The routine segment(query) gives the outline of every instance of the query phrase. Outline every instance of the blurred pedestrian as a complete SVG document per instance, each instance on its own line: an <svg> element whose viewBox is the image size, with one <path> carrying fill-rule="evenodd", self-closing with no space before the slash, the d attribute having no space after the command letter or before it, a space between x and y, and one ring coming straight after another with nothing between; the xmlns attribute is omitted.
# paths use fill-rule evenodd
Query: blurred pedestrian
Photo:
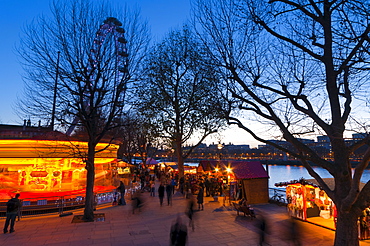
<svg viewBox="0 0 370 246"><path fill-rule="evenodd" d="M288 241L290 241L290 245L299 246L301 245L300 240L300 231L299 226L296 220L292 217L290 217L290 219L288 221Z"/></svg>
<svg viewBox="0 0 370 246"><path fill-rule="evenodd" d="M179 181L179 185L180 191L184 196L184 188L185 178L183 177L181 177Z"/></svg>
<svg viewBox="0 0 370 246"><path fill-rule="evenodd" d="M175 178L172 178L171 181L172 191L172 193L174 196L176 185L177 187L177 183Z"/></svg>
<svg viewBox="0 0 370 246"><path fill-rule="evenodd" d="M194 223L194 214L195 200L193 195L191 194L190 193L189 198L190 200L188 202L185 214L189 219L189 227L193 228L192 229L193 232L195 228Z"/></svg>
<svg viewBox="0 0 370 246"><path fill-rule="evenodd" d="M169 182L166 187L167 198L168 206L171 205L172 205L172 195L173 189L171 183Z"/></svg>
<svg viewBox="0 0 370 246"><path fill-rule="evenodd" d="M211 193L210 192L211 183L208 177L206 177L205 180L205 186L206 192L206 196L209 197Z"/></svg>
<svg viewBox="0 0 370 246"><path fill-rule="evenodd" d="M191 188L189 180L185 180L184 187L184 194L186 199L189 199L191 192L190 193L190 188Z"/></svg>
<svg viewBox="0 0 370 246"><path fill-rule="evenodd" d="M160 202L160 206L164 205L163 204L163 201L165 192L165 188L163 184L161 183L158 189L158 194Z"/></svg>
<svg viewBox="0 0 370 246"><path fill-rule="evenodd" d="M8 231L9 224L10 224L10 228L9 232L12 233L15 231L14 228L16 218L18 214L19 208L20 210L21 204L19 198L20 194L18 192L13 199L12 197L6 204L7 208L6 213L6 218L3 231L5 235Z"/></svg>
<svg viewBox="0 0 370 246"><path fill-rule="evenodd" d="M121 205L126 205L126 202L124 197L125 195L125 191L126 191L124 183L121 180L120 183L119 187L117 187L118 192L120 192L120 200L118 204Z"/></svg>
<svg viewBox="0 0 370 246"><path fill-rule="evenodd" d="M133 194L132 201L132 213L134 214L137 209L140 211L144 204L144 202L141 191L137 191Z"/></svg>
<svg viewBox="0 0 370 246"><path fill-rule="evenodd" d="M179 214L174 224L171 226L170 237L170 245L173 246L185 246L187 241L187 226L183 223L181 218Z"/></svg>
<svg viewBox="0 0 370 246"><path fill-rule="evenodd" d="M155 183L153 180L149 182L151 182L151 189L150 196L156 197L155 196Z"/></svg>
<svg viewBox="0 0 370 246"><path fill-rule="evenodd" d="M267 230L267 227L265 218L262 214L259 219L258 227L259 231L259 243L258 245L262 246L265 242L266 244L266 238L265 238Z"/></svg>
<svg viewBox="0 0 370 246"><path fill-rule="evenodd" d="M202 187L201 186L197 195L198 210L203 210L204 208L203 204L204 202L204 191Z"/></svg>

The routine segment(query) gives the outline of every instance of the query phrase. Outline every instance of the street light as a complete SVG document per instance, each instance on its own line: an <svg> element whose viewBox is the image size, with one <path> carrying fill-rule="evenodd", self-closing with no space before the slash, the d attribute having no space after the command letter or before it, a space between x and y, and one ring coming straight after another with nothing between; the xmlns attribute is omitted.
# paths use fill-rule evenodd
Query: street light
<svg viewBox="0 0 370 246"><path fill-rule="evenodd" d="M229 167L226 168L227 176L227 184L229 184L230 174L232 171L233 170Z"/></svg>
<svg viewBox="0 0 370 246"><path fill-rule="evenodd" d="M220 143L217 145L217 147L219 151L219 160L221 160L221 150L222 150L224 146Z"/></svg>
<svg viewBox="0 0 370 246"><path fill-rule="evenodd" d="M174 157L175 149L173 148L171 149L172 155L172 162L174 162Z"/></svg>

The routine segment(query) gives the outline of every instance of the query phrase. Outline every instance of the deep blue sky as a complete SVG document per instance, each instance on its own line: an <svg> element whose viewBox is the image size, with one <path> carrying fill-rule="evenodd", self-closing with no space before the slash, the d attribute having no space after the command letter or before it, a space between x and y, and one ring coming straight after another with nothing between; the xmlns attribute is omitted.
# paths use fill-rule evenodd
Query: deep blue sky
<svg viewBox="0 0 370 246"><path fill-rule="evenodd" d="M23 120L16 115L13 109L18 96L22 96L23 86L22 75L23 71L16 55L15 48L22 34L21 31L23 26L42 14L49 15L49 0L0 0L0 8L1 8L0 21L1 38L0 51L0 124L11 124L18 125L23 124ZM190 12L190 0L110 0L113 6L118 5L124 6L126 4L131 7L138 6L141 10L142 17L148 20L154 39L158 40L172 28L181 27L189 16ZM218 136L208 139L208 143L221 141L224 143L245 144L247 143L256 146L256 142L251 140L247 133L234 127L222 134L221 138ZM102 0L91 0L94 1L104 1Z"/></svg>
<svg viewBox="0 0 370 246"><path fill-rule="evenodd" d="M18 96L21 96L23 88L22 74L23 72L17 57L15 50L21 36L21 30L24 25L28 23L41 14L49 15L49 0L20 0L16 1L0 0L0 6L1 10L0 19L1 40L0 49L0 124L22 124L23 120L16 115L13 109ZM190 0L111 0L112 5L119 4L123 6L126 4L133 7L137 5L141 9L142 17L148 20L154 37L160 38L172 28L181 26L189 15L190 7Z"/></svg>

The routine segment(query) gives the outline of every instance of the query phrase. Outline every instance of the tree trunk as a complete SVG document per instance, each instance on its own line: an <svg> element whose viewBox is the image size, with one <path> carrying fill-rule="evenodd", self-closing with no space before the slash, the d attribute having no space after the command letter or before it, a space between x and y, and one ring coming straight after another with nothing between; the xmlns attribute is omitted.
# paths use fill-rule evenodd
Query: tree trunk
<svg viewBox="0 0 370 246"><path fill-rule="evenodd" d="M95 200L94 193L93 188L94 190L95 170L94 166L95 150L95 145L89 143L88 150L88 156L86 166L87 174L86 187L86 191L85 206L83 220L86 221L90 221L90 222L94 221L94 206Z"/></svg>
<svg viewBox="0 0 370 246"><path fill-rule="evenodd" d="M179 178L184 177L184 162L182 149L182 145L181 141L176 141L175 143L176 147L176 151L178 162L178 168L179 174Z"/></svg>
<svg viewBox="0 0 370 246"><path fill-rule="evenodd" d="M359 244L358 229L358 223L357 225L358 219L356 213L352 212L344 212L338 211L338 217L335 236L335 240L334 245L337 246L349 245L354 246L358 246Z"/></svg>

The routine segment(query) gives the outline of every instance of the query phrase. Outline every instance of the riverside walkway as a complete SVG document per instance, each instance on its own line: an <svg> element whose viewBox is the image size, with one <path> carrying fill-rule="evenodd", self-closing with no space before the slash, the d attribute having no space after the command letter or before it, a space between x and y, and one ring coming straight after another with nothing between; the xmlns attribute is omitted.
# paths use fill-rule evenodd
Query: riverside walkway
<svg viewBox="0 0 370 246"><path fill-rule="evenodd" d="M14 245L31 246L45 245L56 246L85 246L89 245L114 246L118 245L129 246L156 246L169 245L169 238L170 228L179 213L183 217L184 221L188 221L184 213L189 199L184 198L178 191L173 198L172 205L168 206L165 199L163 206L160 206L158 197L150 197L149 193L142 193L145 200L145 204L141 211L132 212L130 201L127 201L127 206L114 206L98 209L95 213L104 215L104 219L93 222L71 223L75 215L82 214L82 211L77 211L72 215L63 217L53 216L45 216L30 218L23 218L15 224L15 233L0 234L0 246L10 246ZM235 246L258 245L259 233L259 222L263 215L267 223L266 245L280 246L293 245L288 239L290 235L288 227L289 219L286 214L286 208L271 204L253 205L258 218L252 220L242 215L237 216L236 211L230 206L223 206L221 201L215 202L211 197L205 197L204 210L195 213L195 230L188 229L188 246ZM326 246L333 245L334 231L305 222L297 221L299 229L299 239L302 245ZM370 241L360 241L361 246L370 245ZM4 219L0 219L0 223L4 224Z"/></svg>

